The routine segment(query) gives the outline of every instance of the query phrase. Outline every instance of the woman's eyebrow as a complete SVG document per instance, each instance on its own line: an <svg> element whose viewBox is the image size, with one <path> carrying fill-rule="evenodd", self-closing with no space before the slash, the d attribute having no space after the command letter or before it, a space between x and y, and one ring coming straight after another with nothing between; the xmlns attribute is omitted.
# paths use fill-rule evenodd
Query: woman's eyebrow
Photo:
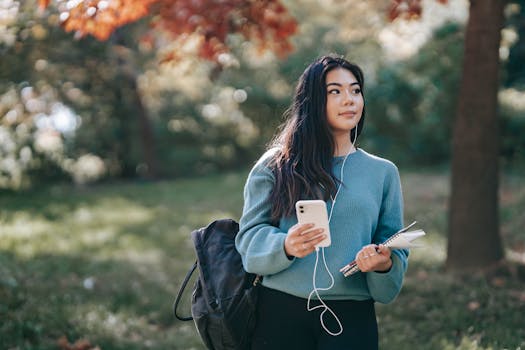
<svg viewBox="0 0 525 350"><path fill-rule="evenodd" d="M343 84L335 82L329 82L331 83L327 83L326 87L328 87L332 85L339 86L343 86ZM358 82L354 82L348 85L352 86L357 85L359 86L359 83Z"/></svg>

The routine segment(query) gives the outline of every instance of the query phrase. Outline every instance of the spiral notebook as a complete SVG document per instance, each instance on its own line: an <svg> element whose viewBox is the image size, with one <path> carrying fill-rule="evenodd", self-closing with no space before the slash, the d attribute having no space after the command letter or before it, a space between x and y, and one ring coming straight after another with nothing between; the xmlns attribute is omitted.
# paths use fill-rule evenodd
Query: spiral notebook
<svg viewBox="0 0 525 350"><path fill-rule="evenodd" d="M416 224L416 220L414 222L400 230L389 238L382 244L392 249L404 249L420 247L422 245L411 243L415 240L425 235L424 231L420 229L408 231ZM355 260L354 260L339 270L347 277L360 271Z"/></svg>

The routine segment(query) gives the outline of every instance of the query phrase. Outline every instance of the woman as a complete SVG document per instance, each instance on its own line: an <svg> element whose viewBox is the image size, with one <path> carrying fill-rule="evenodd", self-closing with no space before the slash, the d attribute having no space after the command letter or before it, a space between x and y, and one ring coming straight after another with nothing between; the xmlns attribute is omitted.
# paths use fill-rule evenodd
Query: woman
<svg viewBox="0 0 525 350"><path fill-rule="evenodd" d="M269 149L254 166L248 177L244 192L245 203L236 242L246 271L264 276L259 300L256 331L253 338L252 349L378 349L378 339L374 302L388 303L392 301L400 291L407 264L408 251L400 250L391 251L380 244L402 227L402 194L397 167L389 161L372 155L355 146L355 142L363 128L365 117L362 70L340 57L324 56L310 64L301 76L284 126ZM326 201L330 220L331 247L325 248L326 268L334 274L333 288L316 288L322 307L307 307L314 283L313 279L318 257L315 246L325 238L325 233L309 224L298 225L294 211L296 202L303 199L322 199ZM361 272L346 278L337 271L355 257ZM316 285L330 285L330 273L318 274L314 278Z"/></svg>

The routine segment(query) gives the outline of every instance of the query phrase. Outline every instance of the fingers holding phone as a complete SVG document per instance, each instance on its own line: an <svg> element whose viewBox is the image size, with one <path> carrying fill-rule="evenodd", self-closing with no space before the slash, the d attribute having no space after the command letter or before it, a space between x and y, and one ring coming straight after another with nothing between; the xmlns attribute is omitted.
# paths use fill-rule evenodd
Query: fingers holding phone
<svg viewBox="0 0 525 350"><path fill-rule="evenodd" d="M290 228L286 237L284 247L285 251L288 256L302 258L312 253L315 249L316 245L320 244L326 237L326 235L323 228L318 228L312 223L300 224L298 223Z"/></svg>

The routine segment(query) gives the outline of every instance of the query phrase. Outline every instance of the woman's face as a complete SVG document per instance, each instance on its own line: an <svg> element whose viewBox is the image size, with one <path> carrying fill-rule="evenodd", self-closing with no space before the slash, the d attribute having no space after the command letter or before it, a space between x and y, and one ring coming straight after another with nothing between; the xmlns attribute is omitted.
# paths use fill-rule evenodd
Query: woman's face
<svg viewBox="0 0 525 350"><path fill-rule="evenodd" d="M349 70L342 68L337 68L328 72L326 76L326 86L327 96L326 107L327 121L334 134L340 134L344 133L349 135L352 129L355 128L361 118L364 105L364 101L360 86L355 76Z"/></svg>

